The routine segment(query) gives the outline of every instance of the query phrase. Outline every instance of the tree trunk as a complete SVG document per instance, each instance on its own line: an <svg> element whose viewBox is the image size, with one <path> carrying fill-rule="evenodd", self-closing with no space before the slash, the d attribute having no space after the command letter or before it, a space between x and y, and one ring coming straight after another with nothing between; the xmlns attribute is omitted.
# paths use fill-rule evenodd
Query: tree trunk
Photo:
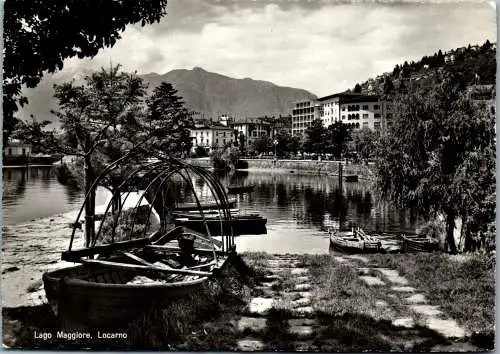
<svg viewBox="0 0 500 354"><path fill-rule="evenodd" d="M93 181L91 174L91 169L90 156L86 156L84 162L84 169L85 191L85 195L88 196L85 202L85 227L86 247L89 247L94 235L94 220L95 202L95 198L93 198L94 192L89 194Z"/></svg>
<svg viewBox="0 0 500 354"><path fill-rule="evenodd" d="M448 215L447 213L446 226L446 235L447 241L450 251L453 255L457 253L457 249L454 238L455 218L455 217L453 213L449 213Z"/></svg>

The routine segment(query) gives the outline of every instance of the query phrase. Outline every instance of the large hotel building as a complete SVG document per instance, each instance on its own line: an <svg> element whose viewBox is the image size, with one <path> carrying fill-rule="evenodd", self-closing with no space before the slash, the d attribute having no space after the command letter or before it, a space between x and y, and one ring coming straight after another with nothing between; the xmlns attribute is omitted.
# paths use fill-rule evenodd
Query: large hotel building
<svg viewBox="0 0 500 354"><path fill-rule="evenodd" d="M366 128L383 133L391 125L392 114L390 111L390 106L385 101L381 101L377 95L367 95L352 93L340 93L323 97L313 101L306 101L296 102L292 112L292 134L297 135L303 134L314 119L321 119L325 128L338 121L350 125L356 130Z"/></svg>

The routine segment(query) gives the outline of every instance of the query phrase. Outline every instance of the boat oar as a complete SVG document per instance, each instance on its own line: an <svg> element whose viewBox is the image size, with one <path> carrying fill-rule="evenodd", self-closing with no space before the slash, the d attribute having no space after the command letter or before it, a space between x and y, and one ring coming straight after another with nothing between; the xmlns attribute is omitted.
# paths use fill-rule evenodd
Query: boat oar
<svg viewBox="0 0 500 354"><path fill-rule="evenodd" d="M180 269L168 268L168 269L160 267L153 265L149 266L143 265L134 265L125 263L100 260L86 259L81 259L80 262L88 264L98 264L111 267L119 268L123 268L137 270L152 270L169 273L191 275L206 276L210 276L213 274L210 272L198 271L194 270Z"/></svg>

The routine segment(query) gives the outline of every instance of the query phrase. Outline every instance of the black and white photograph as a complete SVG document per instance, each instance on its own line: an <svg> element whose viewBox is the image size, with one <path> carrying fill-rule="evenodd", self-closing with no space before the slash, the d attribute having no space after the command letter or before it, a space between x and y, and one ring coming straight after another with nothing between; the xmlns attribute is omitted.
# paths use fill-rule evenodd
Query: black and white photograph
<svg viewBox="0 0 500 354"><path fill-rule="evenodd" d="M495 350L496 186L496 95L497 9L494 1L469 0L3 0L2 226L1 287L3 350L169 351L188 352L482 352Z"/></svg>

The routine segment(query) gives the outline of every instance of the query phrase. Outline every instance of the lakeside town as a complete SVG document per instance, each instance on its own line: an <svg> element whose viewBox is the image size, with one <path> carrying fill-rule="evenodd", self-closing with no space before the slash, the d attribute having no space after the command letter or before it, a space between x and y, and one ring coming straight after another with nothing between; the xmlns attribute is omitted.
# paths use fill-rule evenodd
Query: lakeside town
<svg viewBox="0 0 500 354"><path fill-rule="evenodd" d="M7 32L6 72L4 101L2 267L3 347L7 349L74 349L167 350L364 352L369 351L489 351L495 348L496 130L495 120L496 42L486 39L396 63L392 70L322 96L252 79L235 79L198 68L174 72L181 80L152 79L115 64L82 73L78 80L54 81L50 99L49 120L23 115L25 103L37 102L33 95L26 99L22 84L33 87L46 85L41 78L73 55L60 49L61 57L54 59L50 53L30 54L13 44L30 37L37 49L43 38ZM142 21L145 28L162 19L171 2L143 0L133 4L119 4L131 14L119 20L125 25ZM97 33L112 48L122 25L109 21L109 34ZM6 5L7 27L17 28L16 5L10 2ZM207 85L230 88L211 97L203 90ZM103 19L118 10L100 2ZM17 67L13 62L22 54L32 61ZM74 19L71 7L56 9ZM250 96L235 105L227 103L246 94ZM47 22L57 27L57 20L46 14ZM36 8L24 20L41 15ZM209 109L203 99L217 105Z"/></svg>

